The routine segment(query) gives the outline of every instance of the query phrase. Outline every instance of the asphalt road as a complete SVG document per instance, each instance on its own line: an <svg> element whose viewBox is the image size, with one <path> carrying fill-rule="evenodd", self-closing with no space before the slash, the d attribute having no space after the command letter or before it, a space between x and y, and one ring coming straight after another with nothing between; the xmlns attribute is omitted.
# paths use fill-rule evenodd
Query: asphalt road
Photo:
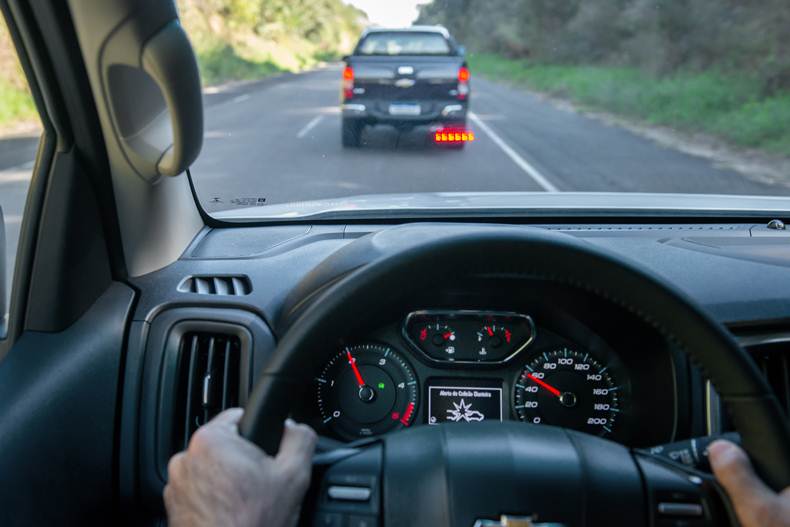
<svg viewBox="0 0 790 527"><path fill-rule="evenodd" d="M402 134L382 126L365 131L363 145L360 149L343 149L340 145L340 119L338 110L339 68L334 67L298 75L288 75L206 93L205 146L192 171L201 201L210 212L235 207L375 193L405 193L425 191L619 191L746 194L787 194L787 188L754 181L732 170L712 165L710 161L667 148L634 133L559 107L519 89L473 77L470 124L478 139L461 151L443 149L432 146L424 129ZM5 213L9 267L13 259L36 142L35 138L0 138L0 205Z"/></svg>

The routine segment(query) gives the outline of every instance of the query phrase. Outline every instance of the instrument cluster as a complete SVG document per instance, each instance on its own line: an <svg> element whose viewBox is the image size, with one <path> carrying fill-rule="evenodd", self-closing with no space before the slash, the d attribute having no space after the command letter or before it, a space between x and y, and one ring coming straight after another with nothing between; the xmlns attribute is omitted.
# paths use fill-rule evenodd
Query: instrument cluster
<svg viewBox="0 0 790 527"><path fill-rule="evenodd" d="M420 310L407 314L403 320L352 345L345 345L333 351L315 378L320 429L345 441L383 434L400 428L449 422L462 423L511 419L539 425L554 425L617 439L622 435L622 415L629 413L631 381L617 354L604 345L586 346L545 328L529 314L504 311L443 310Z"/></svg>

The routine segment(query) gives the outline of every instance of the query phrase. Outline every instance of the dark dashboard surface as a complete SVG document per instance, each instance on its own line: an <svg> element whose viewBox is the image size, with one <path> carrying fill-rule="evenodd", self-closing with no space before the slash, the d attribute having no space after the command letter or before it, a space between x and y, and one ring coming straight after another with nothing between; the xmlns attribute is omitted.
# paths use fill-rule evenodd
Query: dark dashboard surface
<svg viewBox="0 0 790 527"><path fill-rule="evenodd" d="M425 290L406 310L376 316L360 313L371 322L337 342L327 342L321 363L305 365L315 382L294 390L294 417L312 424L323 436L350 441L410 426L426 426L443 421L516 420L575 428L634 446L647 446L726 429L727 423L704 376L652 328L618 306L573 289L527 279L497 280L480 278L454 290ZM378 255L352 252L337 269L327 259L354 240L389 226L320 224L205 229L175 264L132 280L140 292L129 337L124 401L130 401L122 421L121 482L156 503L164 484L168 455L184 447L192 431L229 401L242 405L275 345L313 296L343 275ZM522 227L561 231L607 249L668 280L743 339L785 334L790 311L790 234L755 223L535 225ZM237 361L233 393L214 387L205 377L229 379L230 359ZM225 362L224 375L211 365ZM133 412L133 401L139 401L140 413Z"/></svg>
<svg viewBox="0 0 790 527"><path fill-rule="evenodd" d="M534 225L529 228L542 228L565 232L611 250L666 278L706 308L719 321L725 323L756 323L787 318L790 312L790 231L772 231L757 223L729 224L704 223L700 224L640 224ZM276 320L285 298L297 283L327 256L360 236L386 228L388 225L291 225L283 226L218 229L205 229L177 262L159 271L133 279L143 293L135 315L137 320L149 320L166 302L189 303L206 301L197 295L177 294L176 287L188 275L246 273L253 281L253 291L248 297L231 299L211 298L212 303L247 305L271 322Z"/></svg>

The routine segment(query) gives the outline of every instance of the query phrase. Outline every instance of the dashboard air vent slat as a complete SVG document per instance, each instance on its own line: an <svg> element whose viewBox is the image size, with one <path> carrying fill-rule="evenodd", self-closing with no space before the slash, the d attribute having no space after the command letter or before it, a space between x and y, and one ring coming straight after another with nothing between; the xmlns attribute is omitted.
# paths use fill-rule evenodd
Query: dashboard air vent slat
<svg viewBox="0 0 790 527"><path fill-rule="evenodd" d="M757 363L763 374L775 393L779 402L783 409L786 416L790 417L790 346L775 347L774 345L767 347L759 347L750 350L752 356Z"/></svg>
<svg viewBox="0 0 790 527"><path fill-rule="evenodd" d="M178 401L183 409L180 416L180 426L177 430L174 440L174 451L186 448L190 438L197 428L225 409L239 405L242 390L241 381L241 344L238 336L216 333L191 332L184 335L181 342L181 365L179 380Z"/></svg>
<svg viewBox="0 0 790 527"><path fill-rule="evenodd" d="M199 276L191 276L184 279L178 287L178 291L184 293L192 293L210 295L239 296L244 296L250 294L252 290L251 282L248 276L241 275L218 275L214 276L204 275Z"/></svg>

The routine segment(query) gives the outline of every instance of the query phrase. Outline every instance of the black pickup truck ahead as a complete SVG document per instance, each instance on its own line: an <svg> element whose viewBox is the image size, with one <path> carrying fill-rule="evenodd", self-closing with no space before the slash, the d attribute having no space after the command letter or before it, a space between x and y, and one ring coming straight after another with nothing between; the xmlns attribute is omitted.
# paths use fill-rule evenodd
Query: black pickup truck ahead
<svg viewBox="0 0 790 527"><path fill-rule="evenodd" d="M463 50L442 26L414 26L406 29L369 29L363 33L352 55L345 57L341 92L342 112L342 143L344 147L359 147L363 128L367 125L386 124L405 129L428 125L437 136L437 143L441 137L440 131L461 132L466 139L466 119L470 93L470 76ZM466 140L460 141L461 135L450 135L451 143L461 148Z"/></svg>

